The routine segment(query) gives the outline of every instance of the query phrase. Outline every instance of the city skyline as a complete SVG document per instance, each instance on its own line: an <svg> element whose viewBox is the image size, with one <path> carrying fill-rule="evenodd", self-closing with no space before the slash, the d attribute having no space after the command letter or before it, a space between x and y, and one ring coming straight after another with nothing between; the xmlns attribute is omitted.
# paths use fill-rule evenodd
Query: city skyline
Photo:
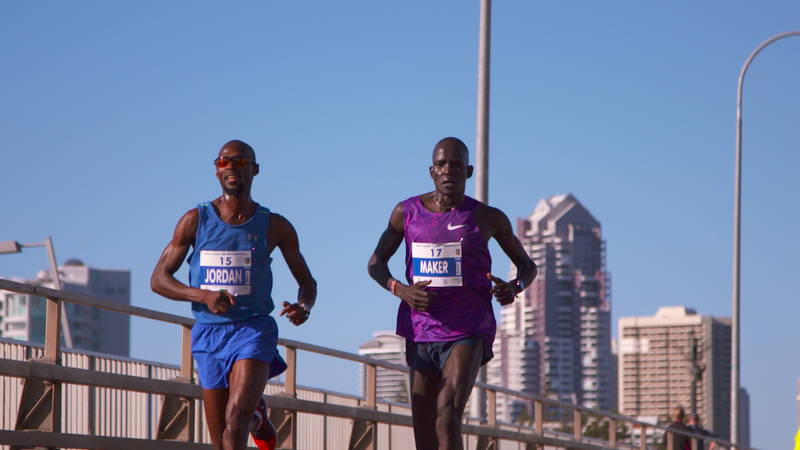
<svg viewBox="0 0 800 450"><path fill-rule="evenodd" d="M0 192L5 214L0 227L0 239L35 242L52 235L59 264L75 256L91 266L131 268L131 304L188 316L188 304L163 299L149 292L149 274L182 213L220 194L211 162L222 143L238 137L254 146L261 168L252 196L296 225L304 255L319 283L319 301L308 324L297 328L278 317L282 336L354 352L374 330L393 329L398 301L367 277L365 264L397 201L432 189L428 169L432 144L446 135L460 136L474 151L478 5L449 0L389 5L363 1L332 5L327 2L218 5L208 2L166 4L85 2L80 4L7 2L0 5L0 46L10 70L0 73L0 129L7 161ZM525 216L536 199L570 191L601 218L614 282L612 319L653 313L660 306L681 303L713 316L730 316L733 167L736 80L743 61L760 41L797 26L798 2L704 2L573 4L509 1L493 5L490 134L489 202L512 218ZM795 125L800 93L796 78L800 40L793 37L766 48L750 68L745 89L742 281L742 384L750 390L753 445L784 449L796 430L794 398L800 363L773 349L798 340L800 303L793 288L793 255L800 251L793 229L800 212L786 207L795 191L800 131ZM132 318L131 356L177 362L180 334L175 328ZM301 383L354 393L359 389L354 365L301 356ZM21 255L0 255L0 275L27 278L48 264L41 249L25 249ZM274 255L276 302L295 298L296 287L279 254ZM509 262L493 243L494 275L505 276ZM403 273L399 254L390 263L394 275Z"/></svg>

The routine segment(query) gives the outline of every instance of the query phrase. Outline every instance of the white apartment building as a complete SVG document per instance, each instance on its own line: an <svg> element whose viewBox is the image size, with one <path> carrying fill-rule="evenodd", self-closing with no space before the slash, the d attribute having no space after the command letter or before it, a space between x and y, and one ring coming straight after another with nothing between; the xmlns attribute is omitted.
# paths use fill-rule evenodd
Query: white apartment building
<svg viewBox="0 0 800 450"><path fill-rule="evenodd" d="M406 366L405 351L406 339L389 331L378 331L373 333L374 339L367 341L359 347L358 353L368 357L401 365ZM379 366L376 372L376 388L377 398L388 401L403 402L409 402L409 397L408 377L407 373L387 369ZM364 365L360 367L360 390L365 396L366 382Z"/></svg>
<svg viewBox="0 0 800 450"><path fill-rule="evenodd" d="M125 356L129 356L130 340L130 316L74 304L65 303L71 339L74 348ZM130 274L128 270L90 268L79 260L71 259L58 268L64 290L86 293L102 299L126 304L130 304ZM40 343L44 341L45 299L32 295L14 293L0 290L0 336L15 339ZM18 282L53 287L49 270L41 270L33 280L11 279Z"/></svg>

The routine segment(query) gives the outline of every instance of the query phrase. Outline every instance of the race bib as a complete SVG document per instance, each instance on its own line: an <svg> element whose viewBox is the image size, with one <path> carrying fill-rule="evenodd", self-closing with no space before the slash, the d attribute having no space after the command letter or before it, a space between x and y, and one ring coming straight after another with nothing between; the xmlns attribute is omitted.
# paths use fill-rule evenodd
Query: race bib
<svg viewBox="0 0 800 450"><path fill-rule="evenodd" d="M201 250L200 257L200 265L201 289L218 291L223 289L234 295L249 295L251 291L251 251L219 251Z"/></svg>
<svg viewBox="0 0 800 450"><path fill-rule="evenodd" d="M457 287L462 286L462 255L460 242L444 243L424 243L412 242L413 283L431 280L430 287Z"/></svg>

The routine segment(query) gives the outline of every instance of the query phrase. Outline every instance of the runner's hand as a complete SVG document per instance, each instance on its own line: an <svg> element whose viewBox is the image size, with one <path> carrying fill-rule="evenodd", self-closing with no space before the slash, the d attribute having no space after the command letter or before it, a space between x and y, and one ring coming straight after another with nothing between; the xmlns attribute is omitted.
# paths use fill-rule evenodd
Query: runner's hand
<svg viewBox="0 0 800 450"><path fill-rule="evenodd" d="M285 301L281 303L283 307L278 316L282 316L286 315L287 319L296 326L298 326L305 322L310 317L310 311L302 306L298 303L291 304Z"/></svg>
<svg viewBox="0 0 800 450"><path fill-rule="evenodd" d="M395 289L395 294L399 297L414 310L423 312L428 310L429 306L436 296L436 292L425 291L423 288L428 286L431 282L430 280L414 283L410 287L398 282Z"/></svg>
<svg viewBox="0 0 800 450"><path fill-rule="evenodd" d="M495 283L491 290L492 293L500 304L504 306L513 303L514 300L517 293L513 286L509 283L488 273L486 275L488 279Z"/></svg>
<svg viewBox="0 0 800 450"><path fill-rule="evenodd" d="M231 306L235 305L235 297L224 289L217 291L205 291L203 298L203 302L213 314L222 314L228 311Z"/></svg>

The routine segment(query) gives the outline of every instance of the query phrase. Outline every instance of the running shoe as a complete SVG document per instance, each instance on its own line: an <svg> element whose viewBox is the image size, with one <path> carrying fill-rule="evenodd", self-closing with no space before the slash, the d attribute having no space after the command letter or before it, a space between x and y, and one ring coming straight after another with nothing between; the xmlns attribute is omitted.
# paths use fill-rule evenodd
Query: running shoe
<svg viewBox="0 0 800 450"><path fill-rule="evenodd" d="M276 446L276 431L269 419L266 404L263 398L260 398L254 414L257 425L251 434L253 440L259 450L275 450Z"/></svg>

